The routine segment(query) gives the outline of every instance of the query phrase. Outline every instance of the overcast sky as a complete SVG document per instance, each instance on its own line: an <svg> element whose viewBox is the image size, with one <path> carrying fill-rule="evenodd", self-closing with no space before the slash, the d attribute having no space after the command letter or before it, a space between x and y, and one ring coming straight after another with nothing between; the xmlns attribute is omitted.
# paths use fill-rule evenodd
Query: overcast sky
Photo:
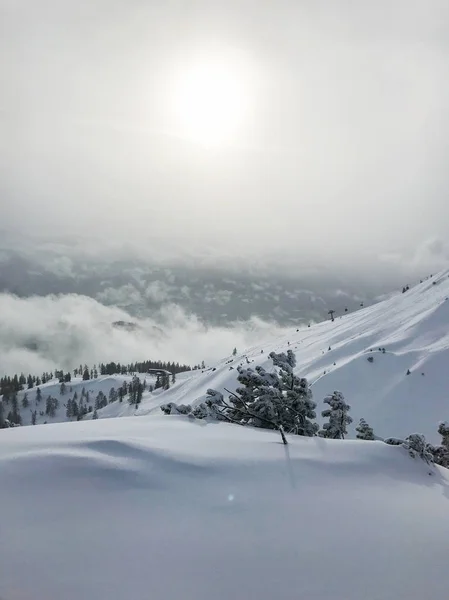
<svg viewBox="0 0 449 600"><path fill-rule="evenodd" d="M376 258L392 261L448 260L449 216L449 2L445 0L157 0L0 0L0 226L22 232L83 233L101 238L117 237L149 248L166 247L182 256L184 248L236 256L258 252L316 263L351 259L363 267ZM186 125L176 111L189 109L185 92L179 91L184 75L205 66L226 86L228 77L232 93L208 115L201 88L193 91L200 108ZM224 139L205 144L195 137L195 128L226 128Z"/></svg>

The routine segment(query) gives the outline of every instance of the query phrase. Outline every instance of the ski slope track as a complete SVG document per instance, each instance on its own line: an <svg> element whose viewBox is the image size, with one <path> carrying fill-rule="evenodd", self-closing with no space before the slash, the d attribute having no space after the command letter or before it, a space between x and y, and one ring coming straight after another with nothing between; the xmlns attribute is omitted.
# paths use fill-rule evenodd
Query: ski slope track
<svg viewBox="0 0 449 600"><path fill-rule="evenodd" d="M197 600L247 599L388 600L446 597L449 580L447 561L449 549L449 472L409 457L406 450L379 442L326 440L291 436L289 446L283 446L277 433L225 424L196 422L181 417L164 415L147 418L109 419L2 430L0 446L0 503L2 514L0 529L0 597L4 600L99 600L139 600L143 598Z"/></svg>

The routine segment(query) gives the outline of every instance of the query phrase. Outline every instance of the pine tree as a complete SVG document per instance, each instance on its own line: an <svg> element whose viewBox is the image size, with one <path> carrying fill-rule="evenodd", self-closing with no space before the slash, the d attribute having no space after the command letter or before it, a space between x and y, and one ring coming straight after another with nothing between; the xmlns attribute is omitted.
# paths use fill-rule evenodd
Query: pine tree
<svg viewBox="0 0 449 600"><path fill-rule="evenodd" d="M93 413L92 418L94 420L98 419L97 409L95 409Z"/></svg>
<svg viewBox="0 0 449 600"><path fill-rule="evenodd" d="M172 385L176 383L176 375L174 370L172 374L171 381Z"/></svg>
<svg viewBox="0 0 449 600"><path fill-rule="evenodd" d="M338 391L335 391L324 399L324 403L328 404L331 408L322 411L322 416L329 419L329 422L324 424L322 430L319 431L319 435L322 437L334 439L344 439L344 437L347 433L347 427L353 420L348 414L350 407L345 401L342 393Z"/></svg>
<svg viewBox="0 0 449 600"><path fill-rule="evenodd" d="M434 462L433 456L429 446L426 441L425 437L421 434L415 434L408 435L403 445L409 452L410 456L414 458L418 457L425 461L426 463L430 464Z"/></svg>
<svg viewBox="0 0 449 600"><path fill-rule="evenodd" d="M73 417L73 401L74 400L70 399L67 401L66 412L66 417L69 418Z"/></svg>
<svg viewBox="0 0 449 600"><path fill-rule="evenodd" d="M235 346L232 353L233 356L236 356L237 354L237 349Z"/></svg>
<svg viewBox="0 0 449 600"><path fill-rule="evenodd" d="M162 386L164 390L168 390L170 388L170 384L169 375L166 373L164 373L162 379Z"/></svg>
<svg viewBox="0 0 449 600"><path fill-rule="evenodd" d="M315 421L317 416L315 411L316 405L312 398L312 392L305 378L300 378L295 375L293 370L296 365L296 356L290 348L287 352L287 354L270 352L269 356L273 362L274 366L279 368L280 389L283 397L279 407L279 419L285 431L305 436L315 436L318 430L318 426Z"/></svg>
<svg viewBox="0 0 449 600"><path fill-rule="evenodd" d="M373 430L363 418L361 418L359 424L356 428L357 436L356 434L357 439L364 440L371 440L369 441L375 440L375 438Z"/></svg>
<svg viewBox="0 0 449 600"><path fill-rule="evenodd" d="M25 393L22 400L22 404L23 408L27 408L29 406L29 402L27 393Z"/></svg>
<svg viewBox="0 0 449 600"><path fill-rule="evenodd" d="M7 420L14 425L21 425L22 421L19 409L17 394L18 393L14 392L10 399L11 405L11 410L8 414Z"/></svg>
<svg viewBox="0 0 449 600"><path fill-rule="evenodd" d="M90 375L89 370L86 366L83 372L83 378L82 376L83 381L86 381L90 379Z"/></svg>
<svg viewBox="0 0 449 600"><path fill-rule="evenodd" d="M65 395L66 391L66 385L64 381L62 381L62 383L60 385L60 395Z"/></svg>
<svg viewBox="0 0 449 600"><path fill-rule="evenodd" d="M78 418L79 416L79 407L76 401L73 398L71 406L71 410L72 416Z"/></svg>
<svg viewBox="0 0 449 600"><path fill-rule="evenodd" d="M442 440L440 446L432 446L429 448L433 455L434 462L442 467L449 468L449 423L445 422L440 422L438 429L438 433L442 436Z"/></svg>
<svg viewBox="0 0 449 600"><path fill-rule="evenodd" d="M33 412L32 410L31 423L32 425L36 425L37 417L37 412L35 409Z"/></svg>

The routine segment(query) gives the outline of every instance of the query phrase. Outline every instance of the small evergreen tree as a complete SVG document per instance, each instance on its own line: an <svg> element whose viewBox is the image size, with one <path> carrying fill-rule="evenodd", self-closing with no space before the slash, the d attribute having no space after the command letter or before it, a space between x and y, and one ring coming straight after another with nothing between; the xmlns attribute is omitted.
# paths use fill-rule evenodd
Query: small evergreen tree
<svg viewBox="0 0 449 600"><path fill-rule="evenodd" d="M62 381L62 383L60 385L60 395L65 395L66 391L66 385L64 381Z"/></svg>
<svg viewBox="0 0 449 600"><path fill-rule="evenodd" d="M40 403L40 402L42 398L42 393L40 388L38 387L37 386L36 393L36 399L35 397L36 403Z"/></svg>
<svg viewBox="0 0 449 600"><path fill-rule="evenodd" d="M434 462L442 467L449 468L449 423L445 422L440 422L438 429L438 433L442 436L442 440L440 445L435 447L431 445L430 450L433 455Z"/></svg>
<svg viewBox="0 0 449 600"><path fill-rule="evenodd" d="M418 457L425 461L425 462L429 464L433 463L433 456L427 443L425 437L421 434L415 434L408 435L403 445L409 452L410 456L414 458Z"/></svg>
<svg viewBox="0 0 449 600"><path fill-rule="evenodd" d="M66 412L66 417L69 418L73 417L74 416L73 411L73 401L74 400L70 399L67 401Z"/></svg>
<svg viewBox="0 0 449 600"><path fill-rule="evenodd" d="M338 391L335 391L324 399L324 403L329 405L331 407L322 411L322 416L329 419L329 422L325 423L319 433L321 437L333 439L344 439L344 437L347 433L347 427L353 420L348 414L350 407L345 401L342 393Z"/></svg>
<svg viewBox="0 0 449 600"><path fill-rule="evenodd" d="M89 370L86 366L83 372L83 378L82 376L83 381L88 381L90 379L90 375Z"/></svg>
<svg viewBox="0 0 449 600"><path fill-rule="evenodd" d="M94 420L98 419L97 409L95 409L93 413L92 418Z"/></svg>
<svg viewBox="0 0 449 600"><path fill-rule="evenodd" d="M29 406L29 402L27 393L25 393L22 400L22 404L23 408L27 408Z"/></svg>
<svg viewBox="0 0 449 600"><path fill-rule="evenodd" d="M364 440L371 440L369 441L375 440L375 438L373 430L363 418L361 418L359 424L356 428L357 436L356 434L357 439Z"/></svg>

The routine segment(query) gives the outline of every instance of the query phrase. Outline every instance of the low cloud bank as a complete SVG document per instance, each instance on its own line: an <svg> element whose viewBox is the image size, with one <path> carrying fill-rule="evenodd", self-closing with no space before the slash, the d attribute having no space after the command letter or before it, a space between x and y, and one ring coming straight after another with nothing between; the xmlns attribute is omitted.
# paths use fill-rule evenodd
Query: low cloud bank
<svg viewBox="0 0 449 600"><path fill-rule="evenodd" d="M211 364L231 353L235 346L240 350L266 339L280 335L286 331L275 324L254 317L247 321L230 323L228 327L207 327L197 316L188 314L177 305L166 305L150 319L140 319L132 317L124 310L113 306L106 306L89 297L71 294L67 295L21 298L8 294L0 294L0 374L13 374L17 372L36 373L57 368L72 369L81 363L91 364L115 360L123 362L148 359L176 361L193 365L202 361ZM116 321L132 322L138 326L132 330L112 326Z"/></svg>

